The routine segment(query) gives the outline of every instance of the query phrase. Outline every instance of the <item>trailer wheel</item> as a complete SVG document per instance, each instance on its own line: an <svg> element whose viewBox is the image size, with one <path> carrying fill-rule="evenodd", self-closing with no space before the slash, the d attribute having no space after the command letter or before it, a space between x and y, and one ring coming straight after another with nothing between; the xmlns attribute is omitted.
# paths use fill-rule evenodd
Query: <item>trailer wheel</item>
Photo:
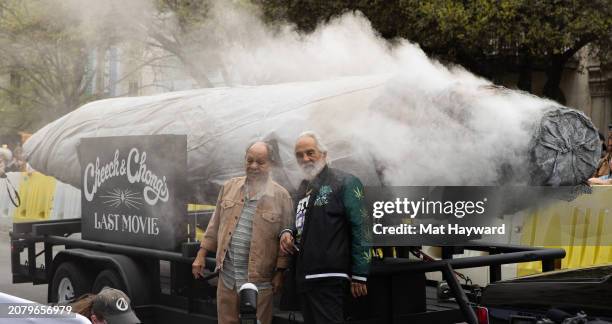
<svg viewBox="0 0 612 324"><path fill-rule="evenodd" d="M103 289L108 287L118 289L123 291L127 293L125 284L119 275L115 270L110 269L106 269L99 273L94 282L92 290L94 293L98 293Z"/></svg>
<svg viewBox="0 0 612 324"><path fill-rule="evenodd" d="M51 298L51 302L65 303L73 300L82 295L90 292L92 287L92 279L89 273L81 269L74 262L65 262L60 264L54 274L52 281Z"/></svg>

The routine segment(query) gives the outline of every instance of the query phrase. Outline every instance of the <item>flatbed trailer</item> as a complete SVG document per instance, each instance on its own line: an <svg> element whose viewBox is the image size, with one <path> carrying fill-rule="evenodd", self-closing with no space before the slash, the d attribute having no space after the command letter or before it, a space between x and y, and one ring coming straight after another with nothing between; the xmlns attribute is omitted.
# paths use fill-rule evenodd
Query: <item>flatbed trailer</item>
<svg viewBox="0 0 612 324"><path fill-rule="evenodd" d="M174 320L183 323L216 323L216 288L214 280L194 279L191 273L191 266L199 245L198 241L181 243L180 251L172 252L81 239L75 236L81 231L81 219L67 219L51 221L15 223L10 234L13 283L48 284L48 303L64 302L87 292L95 292L106 286L122 289L130 296L135 310L144 323L167 323ZM556 261L565 257L564 249L554 249L473 242L467 245L442 247L443 259L431 261L416 260L407 258L407 249L401 250L400 257L373 260L368 285L369 294L365 298L351 299L347 308L348 323L454 323L459 322L478 323L479 319L474 310L474 303L467 296L465 290L456 277L454 270L478 267L488 267L491 282L501 281L501 265L524 262L542 261L542 272L554 270ZM437 300L435 288L428 286L425 274L431 272L441 272L454 300ZM293 311L281 311L275 306L274 323L302 323L301 313ZM466 250L485 251L488 255L453 259L453 255L462 253ZM209 272L214 269L215 259L207 256L206 265Z"/></svg>

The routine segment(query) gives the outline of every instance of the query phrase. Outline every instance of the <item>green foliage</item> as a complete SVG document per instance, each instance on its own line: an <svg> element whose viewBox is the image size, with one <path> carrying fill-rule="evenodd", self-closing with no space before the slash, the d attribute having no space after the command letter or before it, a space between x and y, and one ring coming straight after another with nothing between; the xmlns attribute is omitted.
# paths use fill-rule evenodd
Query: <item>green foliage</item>
<svg viewBox="0 0 612 324"><path fill-rule="evenodd" d="M513 0L491 1L482 0L461 2L453 1L434 1L424 2L413 0L404 0L401 5L407 8L423 21L427 26L428 35L444 34L448 40L477 55L482 55L478 50L484 49L484 53L503 54L511 54L521 48L526 48L529 54L542 57L564 53L578 46L583 48L582 42L610 41L610 30L612 30L612 3L606 0L542 1ZM424 42L433 48L444 48L444 42L429 41L422 32L426 30L417 28L412 30L407 29L403 31L407 37L418 42Z"/></svg>
<svg viewBox="0 0 612 324"><path fill-rule="evenodd" d="M322 22L347 10L360 10L370 19L376 29L386 31L382 33L386 38L399 37L406 38L419 44L423 47L442 54L446 51L452 51L448 45L459 45L461 51L470 52L479 55L506 53L512 54L522 47L527 48L530 54L540 56L564 53L584 40L595 42L611 42L612 20L612 3L608 0L559 0L555 1L511 0L475 0L467 1L445 0L345 1L329 1L313 10L302 10L304 4L308 8L312 1L271 1L262 0L264 7L273 7L265 11L268 15L286 12L285 18L300 17L296 22L298 26L308 30L314 27L313 21ZM389 30L387 26L393 26L393 30ZM303 21L310 22L304 26Z"/></svg>

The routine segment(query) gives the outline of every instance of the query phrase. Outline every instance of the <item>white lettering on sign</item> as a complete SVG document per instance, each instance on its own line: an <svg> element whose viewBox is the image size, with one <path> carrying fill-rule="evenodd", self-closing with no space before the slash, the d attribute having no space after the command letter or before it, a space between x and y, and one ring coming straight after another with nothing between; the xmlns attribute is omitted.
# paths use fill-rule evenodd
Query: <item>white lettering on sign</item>
<svg viewBox="0 0 612 324"><path fill-rule="evenodd" d="M166 181L166 177L164 176L160 178L149 170L147 170L146 159L146 152L143 152L141 156L136 148L132 148L129 153L128 158L127 175L129 183L145 183L143 194L145 201L151 205L155 205L159 199L160 200L167 202L169 196Z"/></svg>
<svg viewBox="0 0 612 324"><path fill-rule="evenodd" d="M83 192L87 201L92 201L99 189L107 180L120 176L126 176L129 183L144 183L143 195L144 199L149 205L153 206L159 201L168 202L169 194L165 176L160 177L148 169L146 162L147 153L143 151L141 154L137 148L132 148L129 153L127 161L124 159L119 160L119 150L115 150L114 159L105 165L100 166L100 158L96 157L95 163L88 163L85 168L83 176Z"/></svg>
<svg viewBox="0 0 612 324"><path fill-rule="evenodd" d="M94 229L99 230L123 232L134 234L141 234L158 236L160 231L159 226L159 219L155 217L145 217L138 215L128 215L107 213L109 214L102 213L100 216L97 212L94 212Z"/></svg>

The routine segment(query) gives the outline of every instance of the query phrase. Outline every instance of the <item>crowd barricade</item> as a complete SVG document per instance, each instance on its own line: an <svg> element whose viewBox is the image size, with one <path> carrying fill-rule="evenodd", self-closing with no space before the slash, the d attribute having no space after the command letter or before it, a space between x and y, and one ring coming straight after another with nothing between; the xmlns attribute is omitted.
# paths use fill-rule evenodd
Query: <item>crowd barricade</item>
<svg viewBox="0 0 612 324"><path fill-rule="evenodd" d="M529 211L524 219L519 243L523 245L551 247L558 247L566 250L566 256L561 262L561 268L568 269L611 263L612 259L612 231L608 230L612 228L612 186L593 186L591 194L585 194L570 202L560 201L551 205ZM521 263L517 268L517 275L522 276L537 273L541 270L539 262Z"/></svg>
<svg viewBox="0 0 612 324"><path fill-rule="evenodd" d="M0 179L0 219L5 220L11 219L13 217L16 207L10 197L12 188L13 187L18 190L22 178L20 172L7 172L7 179Z"/></svg>
<svg viewBox="0 0 612 324"><path fill-rule="evenodd" d="M37 172L9 172L7 175L8 179L18 194L20 202L19 206L15 206L10 195L17 196L13 193L10 193L5 187L6 183L0 180L0 218L14 222L39 221L44 220L74 218L80 218L81 212L81 203L80 190L70 185L58 181L54 178Z"/></svg>

